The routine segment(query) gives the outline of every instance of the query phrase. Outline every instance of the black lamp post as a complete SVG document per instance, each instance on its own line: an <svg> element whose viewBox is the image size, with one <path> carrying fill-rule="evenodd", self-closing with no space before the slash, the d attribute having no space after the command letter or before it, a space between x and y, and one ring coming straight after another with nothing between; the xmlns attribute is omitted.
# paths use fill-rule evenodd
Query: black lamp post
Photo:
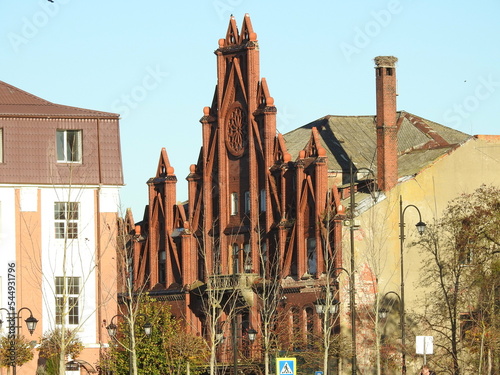
<svg viewBox="0 0 500 375"><path fill-rule="evenodd" d="M393 291L388 291L390 292L385 293L383 297L382 296L382 301L385 301L386 297L390 294L394 294L397 298L399 302L400 306L399 313L400 319L401 335L402 343L404 340L404 333L405 331L403 321L402 310L401 308L402 300L399 294ZM384 319L388 316L389 310L383 306L383 307L379 309L378 314L380 319ZM403 354L404 350L402 350Z"/></svg>
<svg viewBox="0 0 500 375"><path fill-rule="evenodd" d="M17 312L9 310L5 308L0 308L0 310L6 311L9 324L10 353L11 353L10 363L13 371L13 375L17 374L16 373L17 365L17 355L16 340L18 339L21 327L20 321L21 319L21 312L24 310L29 310L30 315L25 321L28 330L31 336L34 333L38 320L34 318L31 310L27 307L21 307ZM2 326L3 322L0 318L0 330Z"/></svg>
<svg viewBox="0 0 500 375"><path fill-rule="evenodd" d="M385 319L387 316L389 312L389 310L384 307L381 307L378 312L381 319ZM401 298L398 293L397 293L393 291L388 291L390 292L385 293L383 297L382 296L382 301L384 301L389 294L394 294L397 298L400 304L401 304ZM401 310L398 312L401 313ZM400 313L400 317L401 319L401 315Z"/></svg>
<svg viewBox="0 0 500 375"><path fill-rule="evenodd" d="M128 317L122 314L117 314L111 318L110 324L106 328L110 337L114 339L116 336L118 328L116 324L113 323L113 320L118 317L124 318L128 320ZM133 368L132 343L132 333L133 328L130 324L129 341L129 374L132 375L134 374ZM140 313L141 314L136 314L136 318L140 317L144 317L146 323L142 327L145 335L149 337L152 333L152 328L153 328L152 324L148 321L148 317L144 314Z"/></svg>
<svg viewBox="0 0 500 375"><path fill-rule="evenodd" d="M407 371L406 367L405 338L405 298L404 275L404 244L405 236L404 227L405 229L404 214L408 208L413 207L418 213L419 217L419 221L416 225L418 231L421 236L425 230L426 224L422 220L421 214L419 209L414 205L408 205L403 208L402 198L400 195L400 220L399 224L400 228L400 270L401 276L401 300L400 309L401 324L402 358L402 374L405 375Z"/></svg>
<svg viewBox="0 0 500 375"><path fill-rule="evenodd" d="M250 328L247 330L248 338L249 339L251 344L255 341L257 333L257 331L252 328Z"/></svg>
<svg viewBox="0 0 500 375"><path fill-rule="evenodd" d="M237 329L238 325L236 322L236 317L233 317L232 322L232 334L233 356L233 373L236 375L238 372L238 338ZM252 345L256 339L257 334L256 330L250 327L246 331L250 345ZM242 324L247 321L245 321L240 323Z"/></svg>
<svg viewBox="0 0 500 375"><path fill-rule="evenodd" d="M313 303L315 307L317 313L320 315L326 314L330 315L334 315L338 313L340 303L338 300L334 299L329 303L323 298L319 299L318 299Z"/></svg>
<svg viewBox="0 0 500 375"><path fill-rule="evenodd" d="M320 298L313 302L317 314L321 317L323 326L323 341L324 345L323 352L323 371L325 375L329 375L329 368L328 364L329 358L329 349L333 323L336 321L334 319L332 322L332 317L336 317L338 313L339 309L340 302L334 298L333 292L327 286L323 291L324 296Z"/></svg>
<svg viewBox="0 0 500 375"><path fill-rule="evenodd" d="M356 204L355 201L355 194L354 187L355 183L353 163L351 157L350 166L350 213L349 218L350 240L350 251L351 255L350 266L350 282L351 286L350 290L351 328L352 351L351 358L352 375L356 375L357 371L357 355L356 332L356 314L355 299L356 295L355 276L355 256L354 237L354 233L357 228L354 221L354 212ZM370 169L366 168L360 168L356 170L356 174L362 170L374 176L374 172ZM378 197L375 188L371 193L372 198L376 201Z"/></svg>

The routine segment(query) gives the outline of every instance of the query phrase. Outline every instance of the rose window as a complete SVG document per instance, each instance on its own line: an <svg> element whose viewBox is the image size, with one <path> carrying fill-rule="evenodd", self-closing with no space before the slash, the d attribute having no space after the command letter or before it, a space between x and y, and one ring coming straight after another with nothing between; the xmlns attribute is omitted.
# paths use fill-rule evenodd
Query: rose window
<svg viewBox="0 0 500 375"><path fill-rule="evenodd" d="M227 125L227 131L226 144L229 151L235 156L240 156L243 154L246 144L246 133L244 125L246 124L246 117L244 111L240 107L236 107L232 112L229 117Z"/></svg>

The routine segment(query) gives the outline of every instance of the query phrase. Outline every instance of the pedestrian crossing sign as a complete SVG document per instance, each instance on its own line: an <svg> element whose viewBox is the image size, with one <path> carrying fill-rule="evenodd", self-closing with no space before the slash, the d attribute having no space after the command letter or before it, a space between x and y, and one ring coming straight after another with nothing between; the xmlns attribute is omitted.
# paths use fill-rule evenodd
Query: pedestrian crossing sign
<svg viewBox="0 0 500 375"><path fill-rule="evenodd" d="M276 370L277 375L296 375L296 358L277 358L276 360L277 372Z"/></svg>

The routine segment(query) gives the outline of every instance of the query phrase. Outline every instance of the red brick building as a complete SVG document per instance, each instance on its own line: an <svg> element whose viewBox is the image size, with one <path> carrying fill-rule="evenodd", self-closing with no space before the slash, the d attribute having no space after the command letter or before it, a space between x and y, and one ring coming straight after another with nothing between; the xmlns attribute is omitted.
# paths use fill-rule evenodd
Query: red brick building
<svg viewBox="0 0 500 375"><path fill-rule="evenodd" d="M201 118L203 141L197 164L192 166L188 176L189 198L185 204L176 204L176 177L164 148L161 153L156 175L149 180L149 203L140 231L147 240L137 243L134 261L134 279L138 285L146 283L156 296L176 301L174 312L185 318L193 332L206 332L202 298L197 291L211 279L231 275L232 280L227 286L229 295L237 284L240 289L236 320L243 333L253 326L260 334L259 298L256 291L262 275L277 274L283 282L282 299L289 306L295 306L301 320L313 311L313 303L318 297L318 276L325 272L324 251L340 268L341 260L336 250L340 239L342 214L337 215L340 198L336 188L329 188L325 148L320 144L317 129L311 129L298 159L293 162L283 136L276 131L276 109L265 79L259 75L259 47L250 19L246 15L240 33L232 17L225 38L219 40L219 47L215 52L217 59L217 84L211 107L205 107ZM329 222L324 221L327 210L331 213ZM333 244L325 249L327 242ZM226 318L232 313L227 310Z"/></svg>
<svg viewBox="0 0 500 375"><path fill-rule="evenodd" d="M219 360L232 362L233 342L242 350L250 329L257 330L257 341L262 345L265 335L266 304L274 304L278 322L273 325L278 341L275 347L282 352L313 349L322 335L321 318L314 309L314 301L331 296L342 301L346 314L331 325L332 330L338 334L341 324L348 341L350 329L346 288L339 288L338 277L342 271L357 272L358 284L372 278L373 268L361 262L346 269L346 256L354 254L354 245L351 237L351 252L342 249L343 235L349 244L345 219L351 215L345 206L354 206L354 217L378 205L370 199L370 193L378 189L387 203L390 190L399 198L397 187L450 153L471 137L463 133L396 109L396 58L388 56L375 58L377 116L327 116L283 135L278 133L276 127L277 110L265 79L260 77L258 42L250 20L246 14L240 32L232 16L225 38L220 39L217 51L217 83L211 106L205 107L200 121L203 141L197 163L192 165L188 177L188 202L176 204L176 176L164 148L161 152L155 176L148 181L149 199L144 218L132 230L138 240L134 242L133 276L136 287L145 286L156 298L171 301L174 314L185 319L187 329L213 340L220 334L225 336ZM363 327L363 315L358 315L360 327L366 348L370 345L370 327ZM378 291L378 284L363 287L373 297ZM265 294L268 286L276 285L276 298ZM358 302L358 309L373 302L371 296ZM133 228L133 218L129 212L128 223ZM353 201L348 195L356 192Z"/></svg>

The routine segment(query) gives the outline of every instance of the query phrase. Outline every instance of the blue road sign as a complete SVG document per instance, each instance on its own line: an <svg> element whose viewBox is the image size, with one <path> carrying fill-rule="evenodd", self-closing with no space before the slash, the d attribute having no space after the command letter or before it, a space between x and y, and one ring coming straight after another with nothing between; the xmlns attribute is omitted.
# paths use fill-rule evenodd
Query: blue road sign
<svg viewBox="0 0 500 375"><path fill-rule="evenodd" d="M296 358L276 358L277 374L278 375L296 375Z"/></svg>

